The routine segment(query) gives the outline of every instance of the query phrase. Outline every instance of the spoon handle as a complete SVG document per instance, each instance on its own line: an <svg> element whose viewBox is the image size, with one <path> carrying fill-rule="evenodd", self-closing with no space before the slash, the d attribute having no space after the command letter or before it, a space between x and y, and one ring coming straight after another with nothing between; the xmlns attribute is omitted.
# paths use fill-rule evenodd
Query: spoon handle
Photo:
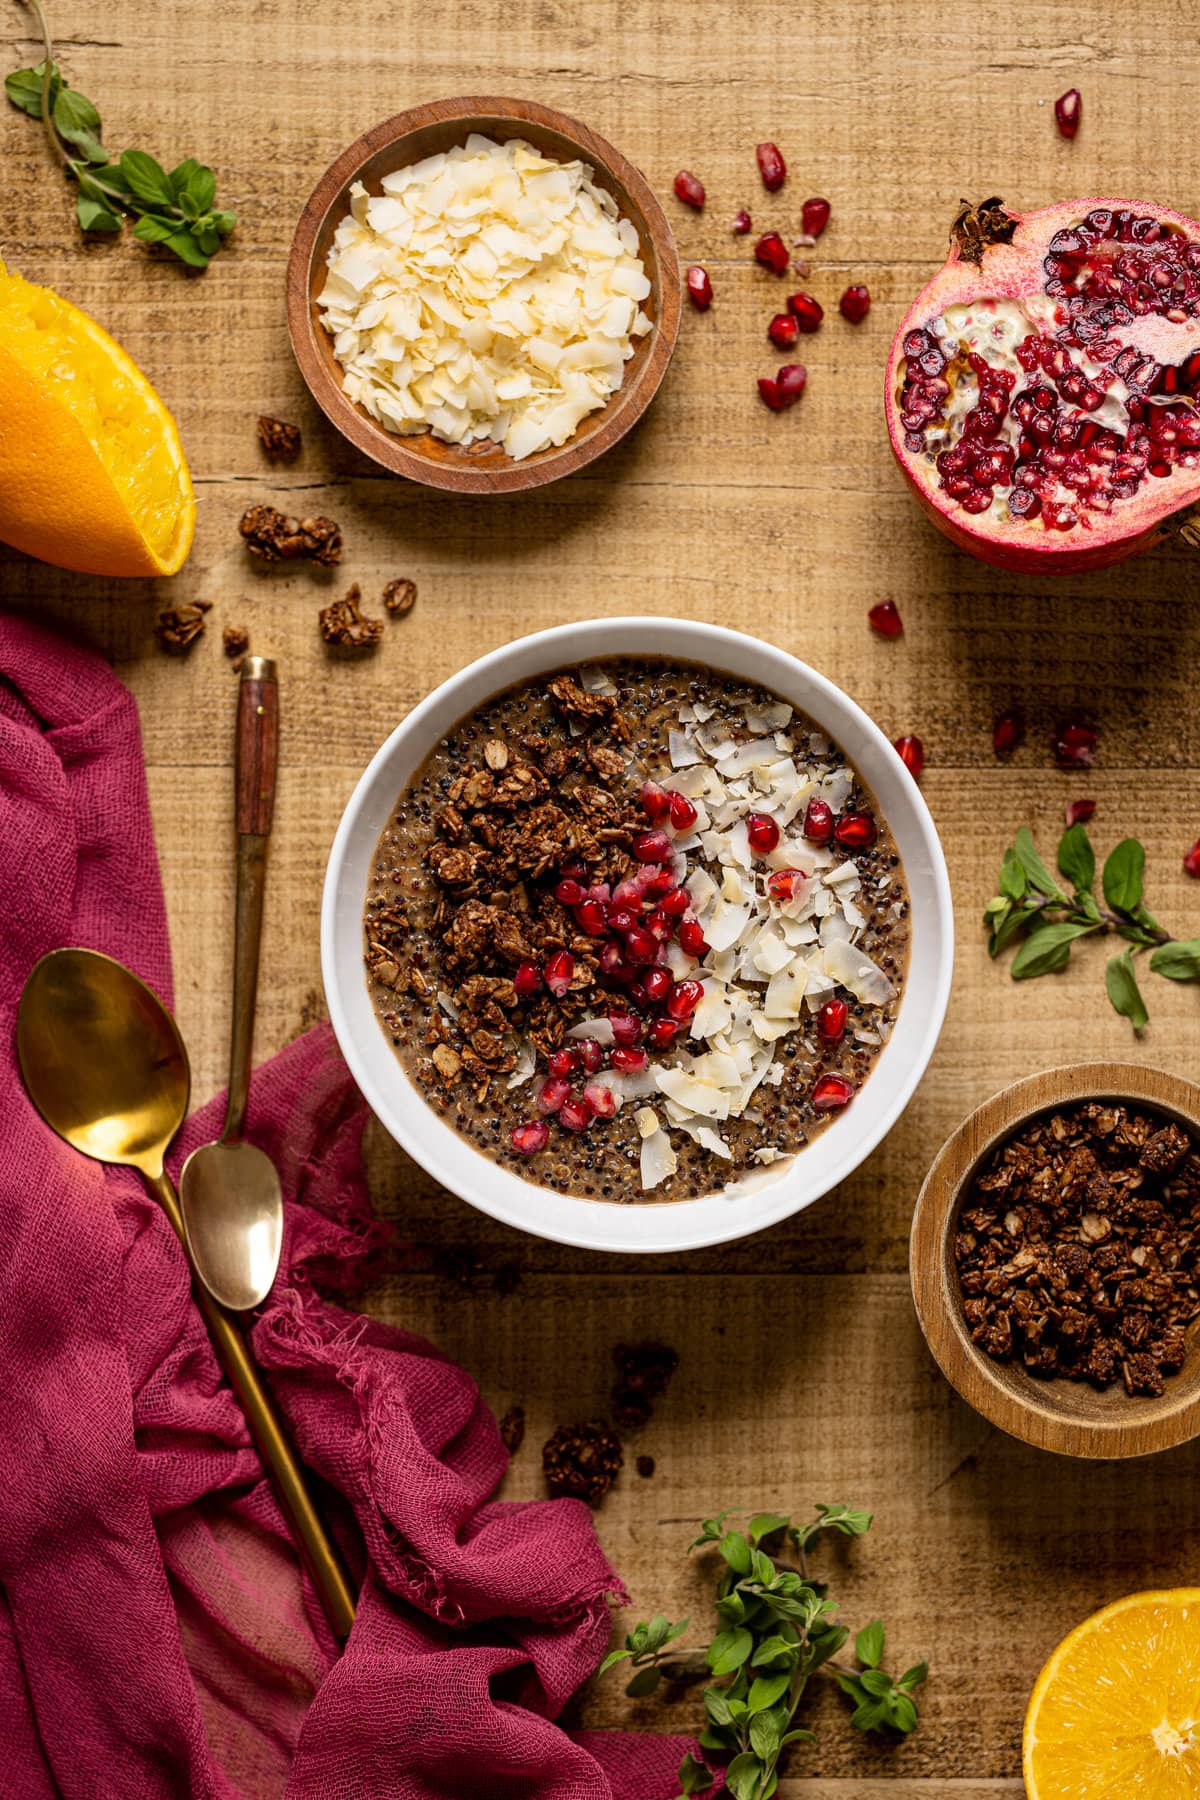
<svg viewBox="0 0 1200 1800"><path fill-rule="evenodd" d="M304 1471L290 1444L282 1421L264 1386L240 1330L228 1312L212 1298L198 1278L193 1281L193 1291L212 1338L217 1356L246 1416L252 1436L318 1591L331 1627L340 1639L347 1637L355 1617L356 1603L347 1572L314 1504ZM179 1200L169 1175L146 1177L186 1250L187 1246Z"/></svg>
<svg viewBox="0 0 1200 1800"><path fill-rule="evenodd" d="M272 825L278 754L279 711L276 666L270 658L247 656L240 677L236 734L236 778L237 875L233 1003L227 1107L222 1139L235 1142L242 1133L249 1081L266 871L267 844Z"/></svg>

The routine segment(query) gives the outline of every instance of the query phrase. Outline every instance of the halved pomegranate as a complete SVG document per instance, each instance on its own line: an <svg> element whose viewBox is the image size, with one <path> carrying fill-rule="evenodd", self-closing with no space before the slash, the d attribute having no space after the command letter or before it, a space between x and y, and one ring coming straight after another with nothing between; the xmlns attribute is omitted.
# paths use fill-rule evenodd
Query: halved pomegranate
<svg viewBox="0 0 1200 1800"><path fill-rule="evenodd" d="M893 452L922 505L942 531L962 547L996 566L1039 573L1066 573L1101 567L1142 551L1164 535L1172 518L1200 502L1200 223L1154 204L1102 198L1066 202L1023 215L1007 211L997 198L964 209L954 224L948 261L921 293L896 334L888 365L885 402Z"/></svg>

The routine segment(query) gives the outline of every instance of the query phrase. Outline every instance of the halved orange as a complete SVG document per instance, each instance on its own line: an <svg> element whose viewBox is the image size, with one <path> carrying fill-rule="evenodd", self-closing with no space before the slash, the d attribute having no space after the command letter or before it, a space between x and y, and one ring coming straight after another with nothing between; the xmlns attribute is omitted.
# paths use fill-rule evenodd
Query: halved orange
<svg viewBox="0 0 1200 1800"><path fill-rule="evenodd" d="M0 261L0 539L29 554L68 569L111 576L169 575L181 568L191 546L195 522L194 493L175 422L150 382L126 353L88 315L53 292L6 271Z"/></svg>
<svg viewBox="0 0 1200 1800"><path fill-rule="evenodd" d="M1191 1800L1200 1795L1200 1588L1141 1592L1112 1603L1076 1627L1051 1654L1034 1687L1024 1724L1023 1770L1028 1800Z"/></svg>

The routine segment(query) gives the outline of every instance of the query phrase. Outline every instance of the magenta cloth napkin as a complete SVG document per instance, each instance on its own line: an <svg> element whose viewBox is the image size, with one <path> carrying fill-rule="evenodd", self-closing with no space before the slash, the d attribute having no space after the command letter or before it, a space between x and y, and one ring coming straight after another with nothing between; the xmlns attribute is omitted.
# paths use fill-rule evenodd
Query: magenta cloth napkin
<svg viewBox="0 0 1200 1800"><path fill-rule="evenodd" d="M169 943L133 700L104 663L28 621L0 615L0 1374L0 1740L5 1800L478 1800L667 1800L686 1740L563 1732L553 1721L608 1645L608 1600L623 1597L582 1502L492 1500L508 1456L470 1377L422 1340L344 1309L330 1296L349 1291L384 1241L368 1202L359 1152L364 1110L326 1028L307 1033L254 1075L248 1134L278 1162L288 1206L281 1274L253 1329L253 1348L309 1468L316 1471L350 1563L365 1576L358 1620L340 1658L192 1302L183 1254L163 1214L135 1177L91 1163L59 1142L31 1109L16 1072L13 1023L20 990L34 960L52 947L79 943L119 956L171 1002ZM174 1160L218 1131L218 1101L189 1120Z"/></svg>

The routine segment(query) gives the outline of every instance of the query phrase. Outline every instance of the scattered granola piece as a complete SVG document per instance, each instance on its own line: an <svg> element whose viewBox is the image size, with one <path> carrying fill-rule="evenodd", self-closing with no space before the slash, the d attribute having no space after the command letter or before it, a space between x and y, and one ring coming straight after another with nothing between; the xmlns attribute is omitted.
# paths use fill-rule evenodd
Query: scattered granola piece
<svg viewBox="0 0 1200 1800"><path fill-rule="evenodd" d="M640 1346L617 1345L612 1354L617 1373L613 1391L614 1418L622 1431L636 1430L645 1424L652 1415L654 1401L661 1397L678 1366L678 1353L664 1345L654 1343Z"/></svg>
<svg viewBox="0 0 1200 1800"><path fill-rule="evenodd" d="M240 522L239 529L251 555L260 561L309 560L325 566L333 566L340 562L343 547L341 529L334 520L321 516L311 516L297 520L268 505L259 505L247 509Z"/></svg>
<svg viewBox="0 0 1200 1800"><path fill-rule="evenodd" d="M205 615L211 608L211 602L198 601L161 611L155 627L155 633L162 648L171 654L185 654L206 629Z"/></svg>
<svg viewBox="0 0 1200 1800"><path fill-rule="evenodd" d="M387 611L397 617L403 617L413 609L417 596L417 587L415 582L407 578L398 578L389 582L383 592L383 603Z"/></svg>
<svg viewBox="0 0 1200 1800"><path fill-rule="evenodd" d="M243 656L249 647L249 633L246 627L238 625L225 626L223 633L223 647L225 655L231 658Z"/></svg>
<svg viewBox="0 0 1200 1800"><path fill-rule="evenodd" d="M551 1496L582 1498L591 1506L597 1506L612 1486L622 1466L623 1456L619 1439L603 1420L559 1427L543 1447L542 1456L544 1473Z"/></svg>
<svg viewBox="0 0 1200 1800"><path fill-rule="evenodd" d="M639 1477L646 1479L650 1478L654 1475L656 1466L654 1457L646 1454L640 1454L636 1459L636 1471Z"/></svg>
<svg viewBox="0 0 1200 1800"><path fill-rule="evenodd" d="M501 1438L510 1455L514 1456L520 1448L524 1438L526 1425L524 1408L519 1405L512 1405L505 1413L499 1423L499 1430Z"/></svg>
<svg viewBox="0 0 1200 1800"><path fill-rule="evenodd" d="M340 648L365 649L377 645L383 635L383 621L366 618L360 611L361 589L355 583L343 598L335 601L320 610L319 617L321 633L326 643Z"/></svg>
<svg viewBox="0 0 1200 1800"><path fill-rule="evenodd" d="M257 423L257 434L263 449L270 460L290 462L297 460L302 448L302 438L299 426L268 416L260 416Z"/></svg>

